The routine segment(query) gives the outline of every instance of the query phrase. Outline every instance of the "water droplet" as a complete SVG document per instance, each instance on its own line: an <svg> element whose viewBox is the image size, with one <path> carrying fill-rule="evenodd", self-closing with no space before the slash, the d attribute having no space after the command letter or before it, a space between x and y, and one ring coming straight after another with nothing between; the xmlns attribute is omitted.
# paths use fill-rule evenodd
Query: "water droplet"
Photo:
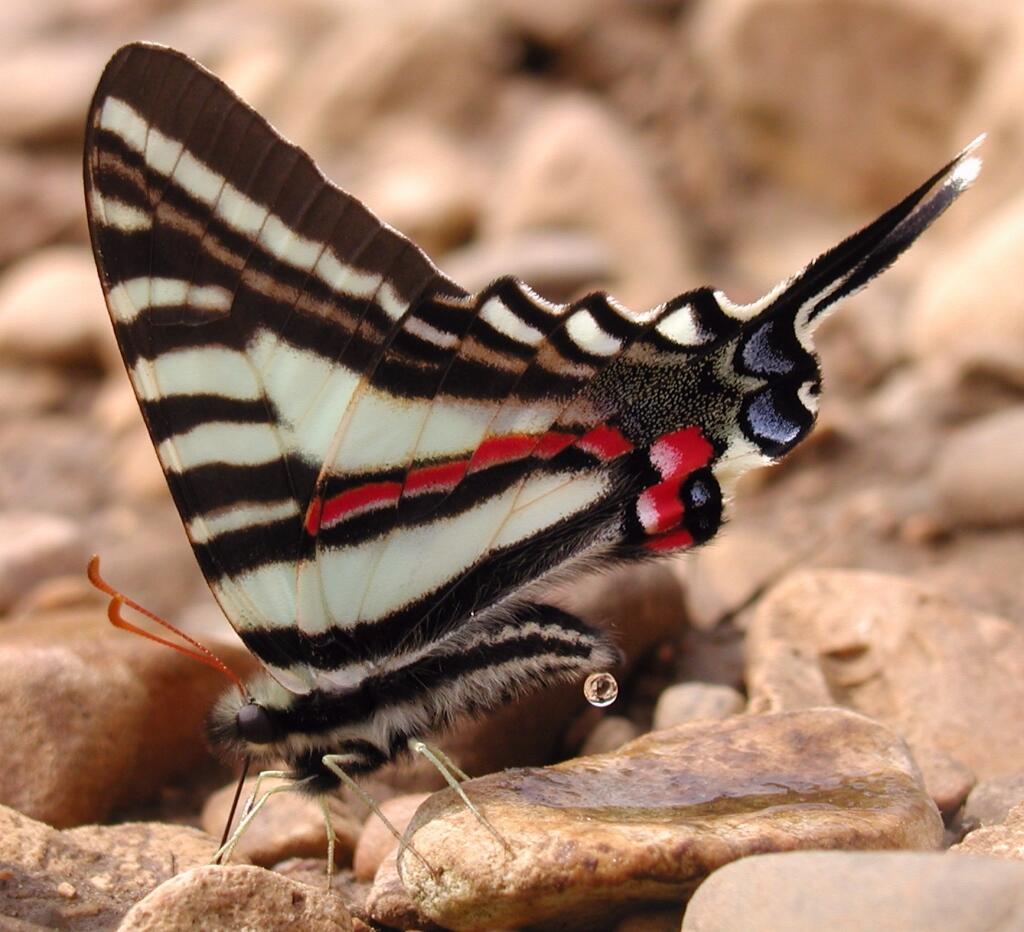
<svg viewBox="0 0 1024 932"><path fill-rule="evenodd" d="M584 684L584 696L591 705L602 708L608 706L614 702L618 695L618 685L614 676L607 672L589 674Z"/></svg>

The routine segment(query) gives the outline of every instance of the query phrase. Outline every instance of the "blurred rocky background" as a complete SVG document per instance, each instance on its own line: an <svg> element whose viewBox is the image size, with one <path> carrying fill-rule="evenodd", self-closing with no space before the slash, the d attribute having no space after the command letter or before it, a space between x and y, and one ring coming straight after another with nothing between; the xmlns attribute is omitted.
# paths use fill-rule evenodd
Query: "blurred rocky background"
<svg viewBox="0 0 1024 932"><path fill-rule="evenodd" d="M1012 0L195 0L8 0L0 8L0 741L0 926L6 929L399 929L612 928L626 930L866 929L1018 929L1024 927L1024 128L1024 9ZM141 38L171 44L205 63L317 159L327 174L421 244L467 288L511 272L557 300L600 286L639 309L706 282L749 301L908 191L983 130L982 178L898 265L828 321L820 340L826 382L818 430L791 458L741 484L729 524L709 547L675 561L576 584L564 597L618 629L629 659L616 705L592 710L575 687L547 692L451 735L445 746L473 774L531 765L480 781L476 796L512 840L509 856L442 792L436 775L416 766L390 768L366 784L440 872L396 855L389 835L352 800L333 801L339 872L326 893L321 813L298 796L276 796L239 847L233 868L207 869L226 810L230 770L210 758L200 735L203 716L224 682L212 671L111 628L83 573L89 553L101 553L108 578L146 606L178 622L243 672L250 662L205 589L177 517L115 348L86 236L80 166L85 109L104 63L121 43Z"/></svg>

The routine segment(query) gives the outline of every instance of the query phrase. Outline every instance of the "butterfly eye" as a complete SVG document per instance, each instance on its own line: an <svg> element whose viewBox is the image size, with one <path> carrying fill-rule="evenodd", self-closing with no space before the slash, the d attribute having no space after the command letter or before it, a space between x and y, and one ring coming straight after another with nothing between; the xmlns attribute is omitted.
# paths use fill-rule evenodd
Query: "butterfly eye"
<svg viewBox="0 0 1024 932"><path fill-rule="evenodd" d="M239 737L252 744L268 744L280 737L280 730L268 710L254 702L250 702L240 708L236 716L236 725Z"/></svg>

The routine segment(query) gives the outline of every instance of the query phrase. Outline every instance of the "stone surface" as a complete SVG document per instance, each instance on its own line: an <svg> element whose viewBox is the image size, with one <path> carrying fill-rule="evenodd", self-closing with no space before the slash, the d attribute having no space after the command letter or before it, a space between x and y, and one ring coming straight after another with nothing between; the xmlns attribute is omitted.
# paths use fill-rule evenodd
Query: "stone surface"
<svg viewBox="0 0 1024 932"><path fill-rule="evenodd" d="M659 730L694 721L725 719L742 711L746 702L737 690L727 686L704 683L677 683L664 690L659 697L654 712L652 730Z"/></svg>
<svg viewBox="0 0 1024 932"><path fill-rule="evenodd" d="M966 826L986 826L1004 822L1011 808L1024 801L1024 773L1016 773L980 782L970 792L964 807L963 821Z"/></svg>
<svg viewBox="0 0 1024 932"><path fill-rule="evenodd" d="M385 927L392 928L414 930L421 932L444 932L444 927L438 925L424 915L406 889L397 864L397 849L385 856L378 869L364 907L366 916Z"/></svg>
<svg viewBox="0 0 1024 932"><path fill-rule="evenodd" d="M939 452L931 479L932 489L940 515L953 526L1004 525L1024 523L1024 484L1020 481L1024 472L1024 404L981 418L950 434Z"/></svg>
<svg viewBox="0 0 1024 932"><path fill-rule="evenodd" d="M289 858L326 857L327 839L323 815L319 806L314 800L298 792L279 792L270 798L240 838L234 850L244 859L259 866L269 867ZM362 826L339 798L327 796L335 838L335 864L339 867L351 866L353 853ZM201 828L219 838L226 823L237 782L231 782L207 798L201 814ZM287 783L282 779L267 778L260 783L260 794ZM256 777L245 780L241 797L243 803L253 793ZM237 827L242 812L236 811L231 828Z"/></svg>
<svg viewBox="0 0 1024 932"><path fill-rule="evenodd" d="M952 155L949 139L973 81L980 74L991 35L1005 17L997 4L970 2L970 16L961 4L898 0L882 3L859 0L839 4L810 3L799 0L724 0L701 5L697 19L684 33L709 74L709 93L726 115L736 154L748 164L839 202L889 203L918 184L923 170L936 168ZM885 66L898 59L900 69Z"/></svg>
<svg viewBox="0 0 1024 932"><path fill-rule="evenodd" d="M112 358L111 347L113 337L92 255L88 249L76 246L55 246L35 253L7 270L0 279L0 353L14 358L59 363L89 363L104 362Z"/></svg>
<svg viewBox="0 0 1024 932"><path fill-rule="evenodd" d="M985 858L958 859L943 854L915 852L818 852L769 853L742 859L715 872L698 890L687 907L682 932L817 932L824 929L863 932L1009 932L1024 927L1024 866Z"/></svg>
<svg viewBox="0 0 1024 932"><path fill-rule="evenodd" d="M192 869L165 882L133 907L118 928L118 932L173 932L189 928L202 929L206 932L234 932L241 929L257 929L261 932L348 932L352 929L351 916L341 897L254 866L239 865L219 866L210 865Z"/></svg>
<svg viewBox="0 0 1024 932"><path fill-rule="evenodd" d="M83 570L88 558L86 547L79 530L74 523L58 515L35 512L0 512L0 615L31 588L47 578L69 572Z"/></svg>
<svg viewBox="0 0 1024 932"><path fill-rule="evenodd" d="M371 813L362 827L355 849L353 860L353 871L356 879L364 881L373 880L383 860L397 849L397 841L376 815ZM400 833L404 832L416 811L429 794L423 793L397 796L380 804L381 810L387 819Z"/></svg>
<svg viewBox="0 0 1024 932"><path fill-rule="evenodd" d="M1005 287L1005 282L1024 262L1024 196L1018 195L991 215L960 244L956 262L931 264L908 306L907 348L917 361L949 381L980 373L1002 378L1019 387L1024 386L1024 305L1020 296Z"/></svg>
<svg viewBox="0 0 1024 932"><path fill-rule="evenodd" d="M934 848L941 838L941 822L904 744L888 730L860 716L836 709L775 715L738 717L722 722L701 722L647 735L611 754L583 758L546 768L509 771L465 784L467 793L513 846L508 855L449 791L436 794L419 809L410 826L410 840L435 870L431 874L407 851L400 862L405 886L420 911L439 924L461 931L545 923L580 929L662 903L678 903L710 872L726 862L757 851L818 847Z"/></svg>
<svg viewBox="0 0 1024 932"><path fill-rule="evenodd" d="M0 918L0 928L6 920L34 923L35 927L87 932L112 929L132 904L178 872L210 862L217 845L214 839L190 827L149 823L127 823L111 827L91 826L59 831L8 808L0 807Z"/></svg>
<svg viewBox="0 0 1024 932"><path fill-rule="evenodd" d="M904 736L913 748L936 748L970 768L981 779L1024 770L1024 736L1018 724L1024 719L1024 685L1018 673L1024 663L1024 636L1019 627L997 617L970 612L947 597L903 579L870 572L823 570L794 573L764 597L748 630L747 675L751 710L767 711L830 703L846 705L885 723ZM793 682L795 675L814 685L810 687Z"/></svg>
<svg viewBox="0 0 1024 932"><path fill-rule="evenodd" d="M976 778L972 770L960 761L934 746L919 746L914 749L914 758L922 774L926 788L943 817L948 820L955 815L964 803L976 782Z"/></svg>
<svg viewBox="0 0 1024 932"><path fill-rule="evenodd" d="M203 738L203 722L215 698L229 686L219 673L180 654L110 627L102 606L27 617L0 627L0 746L5 748L6 765L0 772L0 802L61 827L102 819L115 807L146 798L167 781L191 772L201 762L209 760ZM222 659L244 675L253 661L243 649L233 652L221 651Z"/></svg>
<svg viewBox="0 0 1024 932"><path fill-rule="evenodd" d="M640 309L659 303L693 285L692 263L678 217L666 208L664 198L634 143L606 110L583 97L570 97L545 105L524 131L510 158L506 172L495 182L482 223L485 235L499 239L525 230L551 228L585 229L598 237L609 251L613 272L607 288L624 304Z"/></svg>
<svg viewBox="0 0 1024 932"><path fill-rule="evenodd" d="M982 827L968 833L961 843L950 848L951 852L976 855L987 855L1024 861L1024 802L1020 802L1010 810L1003 822Z"/></svg>

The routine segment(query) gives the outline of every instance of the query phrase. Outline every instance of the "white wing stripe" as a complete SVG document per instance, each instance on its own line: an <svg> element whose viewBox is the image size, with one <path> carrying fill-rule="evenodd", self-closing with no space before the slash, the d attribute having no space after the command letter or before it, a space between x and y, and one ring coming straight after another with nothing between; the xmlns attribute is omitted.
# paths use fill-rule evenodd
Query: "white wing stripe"
<svg viewBox="0 0 1024 932"><path fill-rule="evenodd" d="M222 287L196 285L182 279L154 278L142 277L124 281L112 287L108 294L108 304L114 317L119 321L127 323L132 321L142 312L152 307L183 305L201 310L219 313L229 311L232 300L232 294Z"/></svg>
<svg viewBox="0 0 1024 932"><path fill-rule="evenodd" d="M531 346L538 345L544 336L542 332L527 324L510 310L502 301L495 297L485 302L480 311L480 318L492 326L495 330L512 339Z"/></svg>
<svg viewBox="0 0 1024 932"><path fill-rule="evenodd" d="M219 513L195 518L187 523L187 528L190 539L195 543L206 543L222 534L241 529L262 525L297 516L300 510L294 499L286 499L272 503L235 506Z"/></svg>
<svg viewBox="0 0 1024 932"><path fill-rule="evenodd" d="M272 427L263 423L241 423L218 421L210 421L174 436L160 443L157 450L161 463L171 472L182 472L196 467L213 463L221 463L233 465L261 465L280 459L281 450Z"/></svg>
<svg viewBox="0 0 1024 932"><path fill-rule="evenodd" d="M257 400L263 395L251 364L242 353L222 348L209 347L177 350L165 353L152 360L140 360L130 370L131 379L142 401L153 401L176 395L211 394L238 400Z"/></svg>
<svg viewBox="0 0 1024 932"><path fill-rule="evenodd" d="M149 167L173 180L198 200L211 207L219 218L234 229L257 238L263 247L280 261L306 271L310 270L333 289L353 297L375 300L391 319L399 319L409 306L380 275L368 272L340 261L333 251L301 235L265 207L252 200L188 152L181 145L151 126L132 108L119 98L109 97L101 110L99 125L119 136L129 147L143 155Z"/></svg>
<svg viewBox="0 0 1024 932"><path fill-rule="evenodd" d="M619 351L622 345L622 341L605 332L599 325L591 313L585 309L581 309L570 316L565 324L569 336L583 351L600 356L609 356Z"/></svg>

